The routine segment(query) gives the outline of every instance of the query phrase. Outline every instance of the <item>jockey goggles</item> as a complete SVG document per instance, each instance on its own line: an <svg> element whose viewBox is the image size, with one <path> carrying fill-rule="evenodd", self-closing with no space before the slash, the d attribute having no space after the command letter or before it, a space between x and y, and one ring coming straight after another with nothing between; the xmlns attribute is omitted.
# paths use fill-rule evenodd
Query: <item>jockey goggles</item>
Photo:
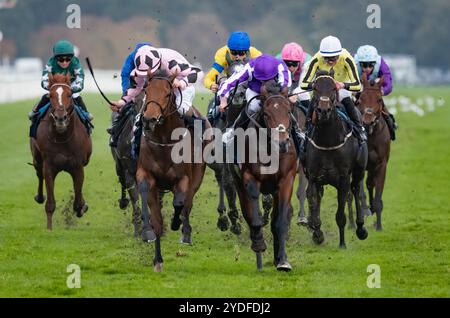
<svg viewBox="0 0 450 318"><path fill-rule="evenodd" d="M375 64L375 62L360 62L360 66L363 68L369 68L367 67L373 68Z"/></svg>
<svg viewBox="0 0 450 318"><path fill-rule="evenodd" d="M236 56L239 55L237 56L242 56L246 55L246 51L240 50L230 50L230 52L231 54Z"/></svg>
<svg viewBox="0 0 450 318"><path fill-rule="evenodd" d="M285 63L287 67L296 67L300 64L299 63L298 61L294 61L284 60L284 64Z"/></svg>
<svg viewBox="0 0 450 318"><path fill-rule="evenodd" d="M63 55L65 56L58 56L57 55L56 60L61 63L67 62L70 62L72 60L73 56L67 55Z"/></svg>

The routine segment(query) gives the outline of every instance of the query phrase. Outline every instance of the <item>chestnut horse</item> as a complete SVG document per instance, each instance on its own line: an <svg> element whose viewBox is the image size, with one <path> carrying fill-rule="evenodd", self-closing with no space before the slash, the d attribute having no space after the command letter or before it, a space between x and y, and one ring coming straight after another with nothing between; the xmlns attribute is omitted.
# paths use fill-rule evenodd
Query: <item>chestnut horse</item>
<svg viewBox="0 0 450 318"><path fill-rule="evenodd" d="M92 150L92 142L86 128L75 111L70 84L70 74L65 75L59 74L49 74L49 93L51 106L42 120L37 130L36 139L30 137L30 146L33 158L33 162L39 181L38 192L34 200L41 204L46 200L45 208L47 216L47 229L52 230L52 217L55 210L54 181L59 171L67 171L72 177L75 196L73 208L79 218L89 209L83 197L82 190L84 178L84 167L88 164ZM43 180L46 184L47 200L43 194Z"/></svg>
<svg viewBox="0 0 450 318"><path fill-rule="evenodd" d="M390 151L391 138L387 124L382 114L383 106L383 102L381 88L385 77L381 77L379 81L368 81L365 76L362 81L363 85L363 90L360 96L357 104L362 116L362 120L368 135L368 161L366 170L368 171L366 182L369 195L369 201L371 213L376 213L377 218L376 223L376 230L382 231L381 214L383 207L382 197Z"/></svg>
<svg viewBox="0 0 450 318"><path fill-rule="evenodd" d="M367 162L367 144L359 145L358 140L352 134L352 129L339 117L337 112L338 94L332 73L321 71L316 74L315 81L313 85L313 96L311 102L314 108L313 118L314 129L308 139L305 165L308 182L307 195L310 214L308 221L308 226L313 232L313 241L318 244L322 243L324 239L323 232L321 231L320 208L321 199L323 195L323 186L329 184L337 188L338 198L338 208L336 214L336 222L339 228L339 248L346 248L344 235L346 222L345 205L350 188L355 198L355 202L357 214L356 222L357 226L356 233L360 240L367 239L368 233L364 226L364 219L360 203L360 185L364 177L364 173Z"/></svg>
<svg viewBox="0 0 450 318"><path fill-rule="evenodd" d="M263 235L263 221L259 206L259 197L260 193L267 195L271 194L273 198L273 210L271 220L271 230L273 235L274 257L274 264L279 271L290 271L292 268L288 261L285 247L289 226L293 211L290 201L292 194L294 181L298 166L298 162L294 145L289 133L291 128L290 115L292 106L287 98L287 88L282 90L274 84L273 80L264 84L261 90L261 96L264 100L260 116L256 119L250 116L250 122L247 129L256 129L259 143L263 134L269 135L268 131L277 130L278 138L267 138L267 146L273 152L279 150L278 169L272 172L264 173L263 169L265 165L261 161L261 154L258 154L256 162L252 163L249 159L250 155L250 137L245 138L245 158L240 167L232 163L230 168L233 173L243 215L250 228L251 248L256 253L258 270L262 268L262 262L261 253L267 250Z"/></svg>
<svg viewBox="0 0 450 318"><path fill-rule="evenodd" d="M161 253L160 238L163 232L163 221L160 203L160 191L170 190L174 196L173 202L174 214L171 223L171 230L178 231L182 222L182 232L181 243L192 244L189 217L193 202L193 198L200 186L206 169L206 163L202 160L198 163L194 163L194 140L195 136L191 129L187 130L177 110L176 99L172 83L174 77L170 77L162 70L153 75L149 75L149 80L145 92L147 97L142 112L142 119L143 129L137 166L136 179L142 202L142 218L143 222L142 239L147 242L155 240L154 270L159 273L162 269L163 259ZM187 141L191 146L190 157L191 161L176 163L172 157L172 149L179 141L173 141L171 134L177 127L186 132L181 137L180 142ZM210 128L208 121L205 128Z"/></svg>

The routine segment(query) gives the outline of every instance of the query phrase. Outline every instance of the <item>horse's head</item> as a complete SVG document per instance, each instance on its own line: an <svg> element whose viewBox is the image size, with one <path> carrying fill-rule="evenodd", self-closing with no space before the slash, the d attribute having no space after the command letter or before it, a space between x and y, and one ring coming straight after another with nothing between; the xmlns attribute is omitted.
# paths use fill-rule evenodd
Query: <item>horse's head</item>
<svg viewBox="0 0 450 318"><path fill-rule="evenodd" d="M49 73L49 91L51 106L50 116L53 118L57 133L62 133L66 131L69 124L71 115L73 112L72 91L70 86L71 80L71 76L68 72L66 75L60 74L53 74Z"/></svg>
<svg viewBox="0 0 450 318"><path fill-rule="evenodd" d="M358 102L358 107L362 115L362 120L364 124L367 128L369 134L371 134L374 126L378 123L383 107L382 90L381 92L382 85L384 81L384 75L377 81L372 80L368 81L365 73L362 80L363 90L360 95Z"/></svg>
<svg viewBox="0 0 450 318"><path fill-rule="evenodd" d="M288 95L288 87L281 88L274 80L269 80L271 81L264 82L261 88L261 94L263 98L263 106L262 111L266 127L272 129L277 129L279 139L280 153L286 153L289 149L290 135L289 135L291 123L290 118L290 112L292 111L292 107L287 97Z"/></svg>
<svg viewBox="0 0 450 318"><path fill-rule="evenodd" d="M313 95L312 102L314 106L315 113L317 117L317 123L325 122L330 120L332 112L335 110L337 99L337 90L335 82L333 76L335 72L318 71L313 85Z"/></svg>
<svg viewBox="0 0 450 318"><path fill-rule="evenodd" d="M175 95L173 91L172 83L174 79L174 76L169 77L167 73L161 70L153 74L149 74L148 83L145 90L146 100L142 118L143 122L143 126L145 130L154 131L157 125L162 125L166 117L177 111L173 106L175 103Z"/></svg>
<svg viewBox="0 0 450 318"><path fill-rule="evenodd" d="M227 71L227 76L229 77L235 73L241 71L245 66L245 62L240 60L233 60L229 65Z"/></svg>

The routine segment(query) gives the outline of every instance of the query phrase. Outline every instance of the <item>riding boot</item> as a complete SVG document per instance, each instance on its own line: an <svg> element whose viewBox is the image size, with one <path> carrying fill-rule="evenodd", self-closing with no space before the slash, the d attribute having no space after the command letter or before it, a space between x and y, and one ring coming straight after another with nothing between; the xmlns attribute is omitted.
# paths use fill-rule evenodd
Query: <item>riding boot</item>
<svg viewBox="0 0 450 318"><path fill-rule="evenodd" d="M84 111L88 114L88 120L91 121L94 119L93 115L90 113L89 113L83 100L81 96L77 96L79 97L74 98L75 104L80 107Z"/></svg>
<svg viewBox="0 0 450 318"><path fill-rule="evenodd" d="M305 143L306 136L305 135L298 125L296 118L291 114L290 113L292 127L291 128L291 132L294 142L298 157L300 158L303 154Z"/></svg>
<svg viewBox="0 0 450 318"><path fill-rule="evenodd" d="M133 159L137 159L139 155L140 146L142 133L143 126L141 118L142 118L142 114L140 113L135 117L135 121L134 123L132 133L133 131L133 136L131 142L131 154Z"/></svg>
<svg viewBox="0 0 450 318"><path fill-rule="evenodd" d="M234 136L234 131L235 129L240 127L244 129L244 131L247 127L249 119L246 109L244 108L240 113L236 120L235 121L232 127L225 132L222 137L222 142L226 144L227 144L233 140Z"/></svg>
<svg viewBox="0 0 450 318"><path fill-rule="evenodd" d="M393 141L396 139L396 134L397 124L396 124L394 116L390 113L387 113L387 114L383 112L383 116L388 126L392 142Z"/></svg>
<svg viewBox="0 0 450 318"><path fill-rule="evenodd" d="M300 102L299 100L299 104L303 107L301 107L302 110L306 109L305 115L307 115L311 103L310 100L301 100Z"/></svg>
<svg viewBox="0 0 450 318"><path fill-rule="evenodd" d="M28 113L28 118L33 122L35 122L37 119L39 111L41 108L50 102L49 96L48 94L44 94L41 98L41 100L35 105L30 113Z"/></svg>
<svg viewBox="0 0 450 318"><path fill-rule="evenodd" d="M120 113L113 113L112 117L113 117L111 126L107 129L107 132L111 135L110 138L110 144L109 142L110 147L117 147L117 143L118 137L117 130L118 124L121 118Z"/></svg>
<svg viewBox="0 0 450 318"><path fill-rule="evenodd" d="M363 143L367 141L367 138L365 130L361 122L360 118L359 113L356 108L351 97L347 97L342 100L342 101L347 113L352 121L355 125L355 127L357 134L356 133L359 143Z"/></svg>

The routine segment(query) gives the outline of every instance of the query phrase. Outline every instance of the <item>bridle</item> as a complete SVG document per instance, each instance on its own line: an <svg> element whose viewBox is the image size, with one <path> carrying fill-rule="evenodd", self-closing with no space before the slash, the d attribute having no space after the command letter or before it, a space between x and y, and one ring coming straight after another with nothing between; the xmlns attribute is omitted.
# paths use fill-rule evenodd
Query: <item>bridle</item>
<svg viewBox="0 0 450 318"><path fill-rule="evenodd" d="M54 114L54 110L64 111L64 118L62 122L63 126L68 126L68 124L72 118L74 114L74 108L72 107L70 111L68 113L66 106L61 103L63 102L60 102L55 108L54 104L49 114L51 118L52 118L55 125L58 125L58 120ZM62 141L57 141L55 137L52 141L50 138L49 132L47 132L47 136L49 140L55 143L66 143L73 137L74 131L73 130L71 134L70 135L66 140ZM60 86L69 88L71 92L71 86L67 84L63 83L56 83L52 85L51 85L49 89L50 92L55 86ZM70 105L68 105L68 107L73 106L73 102L72 98L70 98Z"/></svg>
<svg viewBox="0 0 450 318"><path fill-rule="evenodd" d="M381 100L382 105L381 105L379 110L374 112L373 108L369 107L368 107L364 109L364 113L361 115L363 116L366 114L375 116L375 120L374 120L367 125L367 132L368 134L372 134L374 127L376 127L380 121L381 116L383 107L383 100ZM380 89L376 87L364 87L363 91L360 96L358 100L359 104L360 103L361 95L363 94L364 90L370 90L377 91Z"/></svg>

